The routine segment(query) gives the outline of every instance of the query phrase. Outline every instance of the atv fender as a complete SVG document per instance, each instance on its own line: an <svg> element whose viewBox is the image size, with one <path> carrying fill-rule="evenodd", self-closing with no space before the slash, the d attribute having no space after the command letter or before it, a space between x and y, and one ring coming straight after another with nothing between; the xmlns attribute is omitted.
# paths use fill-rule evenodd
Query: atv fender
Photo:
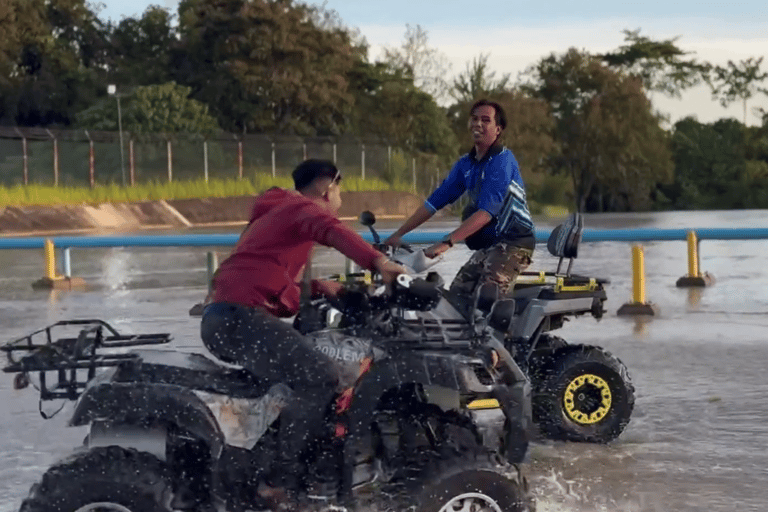
<svg viewBox="0 0 768 512"><path fill-rule="evenodd" d="M467 379L468 367L460 358L448 355L430 355L426 354L419 357L383 361L377 364L358 381L350 407L347 411L347 432L344 445L344 459L343 474L340 491L342 497L351 495L352 475L358 440L364 437L369 428L380 400L388 391L401 388L408 384L420 384L426 386L436 386L466 392L480 391L471 388L477 386ZM526 447L528 439L528 429L532 423L530 401L530 386L526 378L514 386L483 386L483 391L497 397L506 417L512 426L511 431L523 437ZM516 453L513 458L519 458L520 454Z"/></svg>
<svg viewBox="0 0 768 512"><path fill-rule="evenodd" d="M95 422L109 424L113 426L121 424L143 428L176 426L182 431L189 433L205 442L209 446L214 459L218 458L224 446L224 437L213 415L204 402L191 391L182 387L163 384L152 384L105 382L88 388L79 399L69 423L70 426L83 426Z"/></svg>

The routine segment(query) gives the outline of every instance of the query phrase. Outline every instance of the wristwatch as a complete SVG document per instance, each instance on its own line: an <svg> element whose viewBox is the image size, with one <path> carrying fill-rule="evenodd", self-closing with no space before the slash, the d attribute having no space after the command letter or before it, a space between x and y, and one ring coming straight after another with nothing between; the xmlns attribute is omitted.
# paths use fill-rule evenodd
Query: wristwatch
<svg viewBox="0 0 768 512"><path fill-rule="evenodd" d="M448 235L441 240L441 242L449 246L449 248L452 248L454 244L453 243L450 236L450 232Z"/></svg>

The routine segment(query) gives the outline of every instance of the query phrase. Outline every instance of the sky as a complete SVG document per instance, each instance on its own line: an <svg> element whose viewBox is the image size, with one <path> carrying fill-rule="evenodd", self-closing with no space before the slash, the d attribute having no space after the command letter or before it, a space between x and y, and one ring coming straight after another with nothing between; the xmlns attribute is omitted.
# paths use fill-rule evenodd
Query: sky
<svg viewBox="0 0 768 512"><path fill-rule="evenodd" d="M495 71L497 77L509 72L513 80L529 66L552 53L562 53L571 47L596 53L614 50L624 43L623 29L641 29L641 34L656 40L678 37L677 45L697 59L720 65L753 57L766 56L761 69L768 72L768 4L765 0L693 1L689 0L628 2L604 1L577 2L565 0L548 1L486 0L479 2L447 0L325 0L326 8L336 10L346 25L359 30L369 43L371 61L380 55L382 47L397 47L403 40L407 24L420 26L427 31L430 45L446 55L451 66L450 76L465 71L468 62L481 54L488 54L489 68ZM702 122L711 122L726 116L743 120L743 105L738 102L725 109L714 99L705 85L686 92L680 100L653 93L651 99L656 109L670 116L671 122L692 115ZM124 17L140 16L149 4L161 5L175 11L179 0L98 0L104 5L101 17L118 21ZM756 125L761 120L751 112L754 106L768 110L768 96L758 95L748 103L747 125Z"/></svg>

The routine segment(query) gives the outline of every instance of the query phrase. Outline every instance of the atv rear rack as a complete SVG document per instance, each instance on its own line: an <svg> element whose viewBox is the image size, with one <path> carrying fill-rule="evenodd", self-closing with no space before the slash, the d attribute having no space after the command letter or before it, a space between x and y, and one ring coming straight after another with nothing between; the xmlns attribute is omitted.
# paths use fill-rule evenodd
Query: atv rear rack
<svg viewBox="0 0 768 512"><path fill-rule="evenodd" d="M40 400L70 399L76 400L89 381L95 377L96 369L116 366L135 359L133 354L107 353L103 351L137 346L166 344L173 338L169 333L154 334L122 335L108 323L97 319L86 320L66 320L55 323L21 338L4 343L0 348L5 353L9 364L2 371L6 373L17 373L14 383L15 389L23 389L29 385L29 372L39 372ZM62 337L54 340L54 330L59 332L69 327L81 328L76 337ZM46 376L46 372L57 372L56 384L48 385ZM77 370L88 370L85 379Z"/></svg>

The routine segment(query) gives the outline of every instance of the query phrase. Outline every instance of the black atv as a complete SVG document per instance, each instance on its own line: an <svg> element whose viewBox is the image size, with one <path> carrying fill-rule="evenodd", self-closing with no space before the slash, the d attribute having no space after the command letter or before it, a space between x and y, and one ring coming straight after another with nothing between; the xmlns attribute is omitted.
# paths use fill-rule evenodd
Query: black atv
<svg viewBox="0 0 768 512"><path fill-rule="evenodd" d="M617 438L628 425L634 405L634 388L625 365L617 358L602 348L590 345L570 344L550 332L562 327L569 318L588 314L599 320L604 313L606 279L581 276L570 273L577 254L583 231L583 219L577 212L552 231L547 243L549 252L560 259L555 272L524 272L517 282L511 297L499 298L493 286L481 287L473 298L455 296L450 290L442 289L443 300L435 307L426 312L411 312L411 325L417 327L419 323L437 321L470 324L484 323L495 330L519 366L530 378L532 389L533 418L542 433L551 439L584 442L606 443ZM362 212L360 222L371 230L376 246L397 261L399 253L381 245L379 236L373 227L376 218L369 212ZM469 318L464 313L466 300L474 300ZM567 268L562 272L564 258L569 260ZM439 279L434 272L426 278ZM349 275L332 277L350 279ZM407 245L405 252L414 252Z"/></svg>
<svg viewBox="0 0 768 512"><path fill-rule="evenodd" d="M354 326L315 333L319 348L338 360L345 387L328 407L326 423L317 426L316 436L302 457L306 471L291 498L293 507L316 510L339 505L355 511L375 503L377 510L436 512L459 510L534 511L534 504L518 465L525 457L531 420L529 383L506 349L487 329L468 328L466 323L423 324L417 332L404 325L403 310L428 311L440 301L440 289L434 282L401 276L390 289L367 282L354 283L337 306L355 318ZM73 455L50 468L21 505L21 512L154 512L187 510L204 512L276 509L286 504L265 486L278 446L281 410L291 397L291 390L282 383L261 381L243 369L219 363L203 355L132 347L169 343L170 334L123 335L101 320L62 321L1 346L10 361L3 371L16 374L14 384L18 390L35 381L42 403L53 400L75 400L70 426L90 426L83 445ZM494 421L478 422L484 403L499 404Z"/></svg>
<svg viewBox="0 0 768 512"><path fill-rule="evenodd" d="M506 331L506 345L520 366L526 370L532 384L534 418L540 429L551 439L585 442L605 443L616 439L628 425L634 406L634 388L626 366L619 359L600 347L591 345L571 344L549 332L561 328L569 318L588 314L598 320L603 317L606 298L605 285L609 283L609 279L580 276L571 272L582 237L583 217L576 212L551 232L547 244L550 254L560 259L555 272L524 272L516 284L513 296L516 322ZM562 270L564 259L569 259L566 270Z"/></svg>

